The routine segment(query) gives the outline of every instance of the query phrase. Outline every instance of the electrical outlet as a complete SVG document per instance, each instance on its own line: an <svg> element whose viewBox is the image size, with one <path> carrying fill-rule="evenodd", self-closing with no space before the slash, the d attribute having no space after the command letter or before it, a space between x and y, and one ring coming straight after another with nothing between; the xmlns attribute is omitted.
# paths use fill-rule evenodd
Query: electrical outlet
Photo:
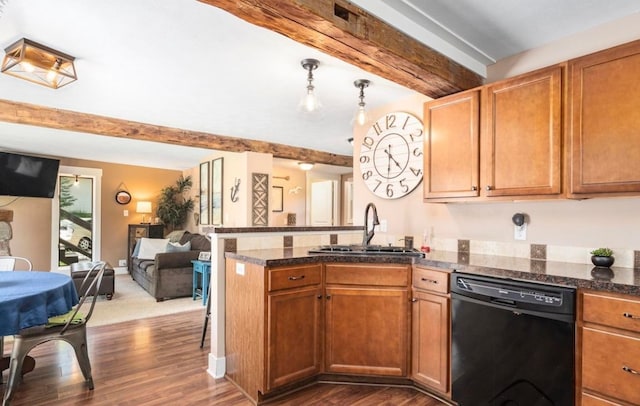
<svg viewBox="0 0 640 406"><path fill-rule="evenodd" d="M119 259L118 262L118 266L122 267L126 267L127 266L127 262L126 259Z"/></svg>
<svg viewBox="0 0 640 406"><path fill-rule="evenodd" d="M521 226L514 225L514 239L523 241L526 240L527 223L525 223Z"/></svg>
<svg viewBox="0 0 640 406"><path fill-rule="evenodd" d="M129 213L129 211L125 209L124 211L123 209L123 215L124 217L128 217Z"/></svg>

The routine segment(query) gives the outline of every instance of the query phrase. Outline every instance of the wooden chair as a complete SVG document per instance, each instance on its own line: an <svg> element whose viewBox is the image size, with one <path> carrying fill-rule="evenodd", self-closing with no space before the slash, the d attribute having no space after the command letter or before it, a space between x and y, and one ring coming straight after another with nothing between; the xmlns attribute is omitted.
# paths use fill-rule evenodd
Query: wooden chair
<svg viewBox="0 0 640 406"><path fill-rule="evenodd" d="M87 347L86 330L86 325L92 314L98 294L97 295L105 270L106 262L96 262L91 271L87 273L82 285L83 289L87 283L86 293L75 307L65 315L50 317L46 325L27 328L20 331L15 337L11 356L8 382L6 386L3 402L3 406L8 406L11 398L21 379L22 366L27 355L37 345L53 340L62 340L68 342L74 348L79 365L88 387L93 391L94 387ZM87 315L80 313L88 297L92 297Z"/></svg>
<svg viewBox="0 0 640 406"><path fill-rule="evenodd" d="M24 270L31 271L33 267L31 261L27 258L15 256L0 256L0 271L11 271L15 270L16 262L23 263Z"/></svg>

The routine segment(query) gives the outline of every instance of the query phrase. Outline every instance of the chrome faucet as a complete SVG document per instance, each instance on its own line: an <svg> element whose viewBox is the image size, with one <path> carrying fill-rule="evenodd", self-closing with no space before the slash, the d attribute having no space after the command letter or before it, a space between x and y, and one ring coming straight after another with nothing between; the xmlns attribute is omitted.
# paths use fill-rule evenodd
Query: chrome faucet
<svg viewBox="0 0 640 406"><path fill-rule="evenodd" d="M374 236L374 232L375 226L380 224L378 218L377 209L374 203L370 202L367 205L365 209L363 243L362 242L363 247L368 245ZM368 220L369 218L369 210L373 208L373 224L372 222L373 227L369 230Z"/></svg>

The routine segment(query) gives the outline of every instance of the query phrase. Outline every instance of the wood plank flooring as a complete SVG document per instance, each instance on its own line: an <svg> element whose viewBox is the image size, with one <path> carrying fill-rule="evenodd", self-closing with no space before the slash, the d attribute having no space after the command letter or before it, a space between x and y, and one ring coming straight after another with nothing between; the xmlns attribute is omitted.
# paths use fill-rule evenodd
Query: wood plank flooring
<svg viewBox="0 0 640 406"><path fill-rule="evenodd" d="M234 385L224 379L214 379L207 372L208 345L203 349L199 348L203 316L203 311L194 311L103 326L88 328L89 352L92 365L95 388L92 392L86 387L71 346L61 341L50 342L35 348L30 354L37 360L35 370L24 377L12 400L12 406L65 405L224 405L243 406L252 404ZM407 405L440 406L446 404L412 389L380 386L317 384L268 404L281 406L318 405ZM9 378L5 370L4 383ZM6 345L5 352L10 350L11 345Z"/></svg>

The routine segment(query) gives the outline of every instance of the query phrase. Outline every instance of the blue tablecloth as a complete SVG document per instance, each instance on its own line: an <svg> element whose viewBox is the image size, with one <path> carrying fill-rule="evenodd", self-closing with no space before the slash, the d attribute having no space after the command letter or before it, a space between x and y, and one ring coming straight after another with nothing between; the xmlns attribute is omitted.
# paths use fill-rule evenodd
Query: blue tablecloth
<svg viewBox="0 0 640 406"><path fill-rule="evenodd" d="M18 333L21 329L46 324L49 317L67 313L78 301L78 296L71 278L63 274L48 272L28 271L2 271L0 275L0 336L13 335Z"/></svg>

